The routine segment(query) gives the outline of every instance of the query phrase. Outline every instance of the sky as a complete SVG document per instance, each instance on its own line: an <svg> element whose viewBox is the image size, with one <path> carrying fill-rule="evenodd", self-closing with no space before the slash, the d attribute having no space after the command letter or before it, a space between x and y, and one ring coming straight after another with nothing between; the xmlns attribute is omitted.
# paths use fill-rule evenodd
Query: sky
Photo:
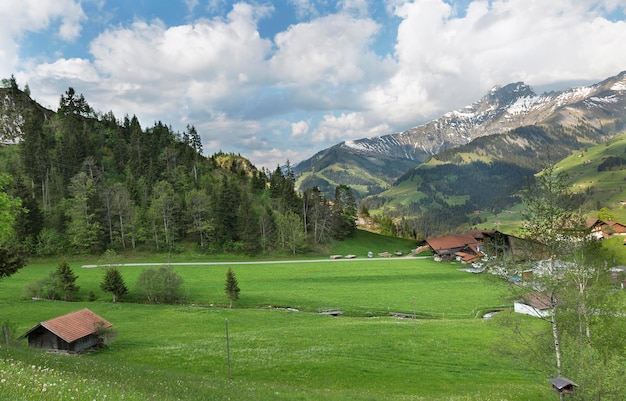
<svg viewBox="0 0 626 401"><path fill-rule="evenodd" d="M476 101L496 85L524 81L538 92L597 82L626 70L626 2L619 0L244 0L1 0L0 5L0 78L14 76L22 89L27 83L33 98L46 107L57 110L61 94L72 86L99 113L113 112L119 120L135 114L145 129L159 120L181 133L189 125L195 126L202 139L205 156L219 151L239 153L257 166L272 170L288 161L294 164L342 141L401 132Z"/></svg>

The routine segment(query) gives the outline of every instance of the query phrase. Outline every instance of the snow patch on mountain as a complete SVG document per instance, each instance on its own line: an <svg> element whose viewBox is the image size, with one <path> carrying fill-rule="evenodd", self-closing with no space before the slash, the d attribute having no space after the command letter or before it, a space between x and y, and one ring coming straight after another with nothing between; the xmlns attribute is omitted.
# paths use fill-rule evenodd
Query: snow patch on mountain
<svg viewBox="0 0 626 401"><path fill-rule="evenodd" d="M540 96L526 96L520 98L507 108L507 112L512 115L526 114L534 107L537 102L543 98Z"/></svg>
<svg viewBox="0 0 626 401"><path fill-rule="evenodd" d="M580 101L588 97L592 93L597 89L593 86L589 86L585 87L578 87L567 90L561 93L556 97L555 102L557 107L572 103L573 102Z"/></svg>
<svg viewBox="0 0 626 401"><path fill-rule="evenodd" d="M626 90L626 82L622 81L618 82L617 82L613 85L612 85L610 89L613 91L622 91Z"/></svg>
<svg viewBox="0 0 626 401"><path fill-rule="evenodd" d="M466 144L479 137L503 133L520 127L546 123L564 126L577 126L583 121L601 130L603 121L613 118L621 118L626 108L626 71L602 82L588 86L571 88L563 91L544 93L538 96L531 87L521 82L491 88L482 98L467 106L444 114L439 118L399 133L390 134L378 137L345 141L340 146L343 152L358 154L372 160L392 160L404 159L419 162L444 150Z"/></svg>
<svg viewBox="0 0 626 401"><path fill-rule="evenodd" d="M348 140L344 142L344 146L350 148L358 150L366 150L366 147L362 146L363 145L358 144L353 140Z"/></svg>
<svg viewBox="0 0 626 401"><path fill-rule="evenodd" d="M341 145L341 147L362 153L367 153L384 154L389 156L393 156L398 153L398 149L401 149L403 145L394 135L386 135L380 137L365 139L344 141Z"/></svg>

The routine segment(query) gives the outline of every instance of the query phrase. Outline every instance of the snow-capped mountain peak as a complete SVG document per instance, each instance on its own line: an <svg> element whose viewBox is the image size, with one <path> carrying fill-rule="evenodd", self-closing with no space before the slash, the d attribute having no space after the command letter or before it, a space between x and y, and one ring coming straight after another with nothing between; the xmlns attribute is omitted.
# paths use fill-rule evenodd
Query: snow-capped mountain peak
<svg viewBox="0 0 626 401"><path fill-rule="evenodd" d="M479 100L458 110L447 112L440 117L427 123L402 132L371 138L366 138L344 142L322 151L310 159L298 164L299 173L308 170L321 171L320 166L328 166L342 159L360 160L361 168L368 170L380 169L381 164L413 163L417 165L427 158L446 149L464 145L481 136L504 133L519 127L540 124L556 124L566 127L575 127L583 122L593 127L603 129L612 122L626 119L626 71L594 85L575 87L562 91L536 94L531 87L522 82L517 82L492 88ZM383 178L389 182L398 177L387 176ZM332 161L326 156L332 154Z"/></svg>

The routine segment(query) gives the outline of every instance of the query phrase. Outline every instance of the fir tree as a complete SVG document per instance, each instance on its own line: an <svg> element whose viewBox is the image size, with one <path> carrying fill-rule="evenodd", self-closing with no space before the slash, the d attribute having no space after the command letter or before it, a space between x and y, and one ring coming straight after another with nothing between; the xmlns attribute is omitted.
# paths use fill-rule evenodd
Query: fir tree
<svg viewBox="0 0 626 401"><path fill-rule="evenodd" d="M108 292L112 294L114 303L128 292L128 290L121 274L116 268L112 267L113 268L107 268L106 272L100 287L104 292Z"/></svg>
<svg viewBox="0 0 626 401"><path fill-rule="evenodd" d="M11 248L0 246L0 280L5 277L9 277L25 266L25 261L23 257Z"/></svg>
<svg viewBox="0 0 626 401"><path fill-rule="evenodd" d="M61 299L65 301L74 301L78 292L80 287L76 285L77 276L73 272L67 261L63 260L59 264L56 270L53 274L56 289Z"/></svg>
<svg viewBox="0 0 626 401"><path fill-rule="evenodd" d="M226 282L225 287L225 292L228 298L230 303L229 307L232 308L233 301L239 300L239 296L240 290L239 285L234 273L231 268L229 268L227 274Z"/></svg>

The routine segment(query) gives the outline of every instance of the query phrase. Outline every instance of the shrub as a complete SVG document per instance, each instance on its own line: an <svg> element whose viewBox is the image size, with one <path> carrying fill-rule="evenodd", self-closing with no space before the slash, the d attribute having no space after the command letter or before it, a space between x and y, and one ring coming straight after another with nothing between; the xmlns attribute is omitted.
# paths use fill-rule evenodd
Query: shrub
<svg viewBox="0 0 626 401"><path fill-rule="evenodd" d="M147 302L158 303L174 303L182 301L182 285L183 281L181 277L169 267L160 267L159 269L151 268L146 269L141 272L137 280L136 288L137 292L143 296Z"/></svg>

